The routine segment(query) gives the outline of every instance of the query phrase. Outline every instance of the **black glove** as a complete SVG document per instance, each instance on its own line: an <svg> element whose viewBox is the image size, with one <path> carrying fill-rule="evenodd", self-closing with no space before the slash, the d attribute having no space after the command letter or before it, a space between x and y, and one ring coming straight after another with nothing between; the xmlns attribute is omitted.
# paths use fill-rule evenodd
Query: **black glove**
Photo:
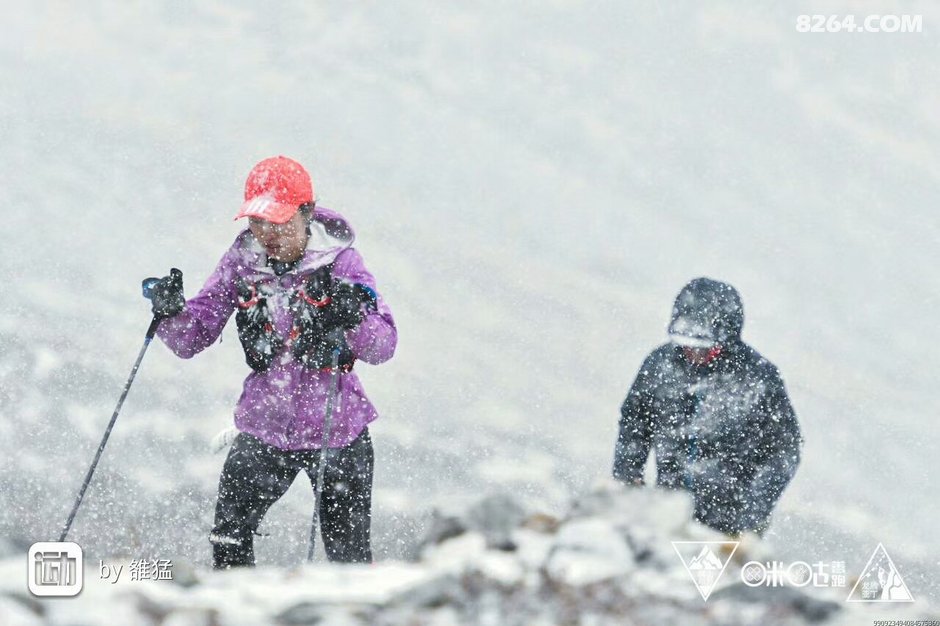
<svg viewBox="0 0 940 626"><path fill-rule="evenodd" d="M162 319L172 317L178 314L184 309L185 301L183 293L183 275L179 269L172 268L170 274L161 278L155 282L151 279L145 279L144 284L151 282L149 286L149 295L152 305L152 312L155 318Z"/></svg>
<svg viewBox="0 0 940 626"><path fill-rule="evenodd" d="M330 303L326 306L324 311L327 318L326 327L340 327L346 329L352 329L359 325L364 317L361 306L363 301L360 291L356 285L343 281L333 281L330 297Z"/></svg>
<svg viewBox="0 0 940 626"><path fill-rule="evenodd" d="M297 360L307 366L318 369L331 367L333 351L339 349L338 365L342 368L350 369L355 359L346 341L344 330L341 326L324 326L325 315L321 312L307 304L298 304L298 312L295 316L294 331L295 337L292 346L292 353Z"/></svg>
<svg viewBox="0 0 940 626"><path fill-rule="evenodd" d="M339 365L344 368L352 367L354 357L345 340L344 329L353 327L361 321L361 314L358 320L354 319L358 304L354 308L350 302L348 284L333 282L329 267L324 267L308 276L303 288L296 295L292 304L294 317L294 338L292 352L295 358L306 366L320 369L330 367L334 350L339 349ZM347 285L337 290L339 284Z"/></svg>
<svg viewBox="0 0 940 626"><path fill-rule="evenodd" d="M248 365L257 372L265 372L283 347L284 343L283 339L275 332L267 304L266 299L258 294L257 288L241 282L237 285L238 293L238 311L236 315L236 321L238 336L243 348Z"/></svg>

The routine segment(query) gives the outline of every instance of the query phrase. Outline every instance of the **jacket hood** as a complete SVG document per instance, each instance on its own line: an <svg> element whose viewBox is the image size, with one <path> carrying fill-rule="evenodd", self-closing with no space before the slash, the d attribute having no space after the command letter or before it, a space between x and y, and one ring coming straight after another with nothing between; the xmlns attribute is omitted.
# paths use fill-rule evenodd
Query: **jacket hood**
<svg viewBox="0 0 940 626"><path fill-rule="evenodd" d="M703 277L694 279L684 286L676 298L668 331L677 343L702 347L717 344L728 344L739 342L744 321L743 306L738 292L729 284Z"/></svg>
<svg viewBox="0 0 940 626"><path fill-rule="evenodd" d="M332 263L341 252L351 247L355 240L355 234L349 222L339 213L324 207L316 206L310 224L308 242L302 258L293 269L302 272L316 269ZM238 237L236 244L240 251L245 265L262 274L274 274L273 269L267 265L267 256L264 249L251 233L249 229L245 229Z"/></svg>

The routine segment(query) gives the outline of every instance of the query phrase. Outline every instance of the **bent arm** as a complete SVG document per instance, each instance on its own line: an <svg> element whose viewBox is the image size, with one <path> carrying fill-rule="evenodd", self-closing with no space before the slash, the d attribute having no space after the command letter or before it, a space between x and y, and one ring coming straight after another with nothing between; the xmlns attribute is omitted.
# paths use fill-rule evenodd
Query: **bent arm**
<svg viewBox="0 0 940 626"><path fill-rule="evenodd" d="M234 282L234 273L230 263L231 249L222 259L199 293L193 298L186 301L184 310L176 316L163 320L158 327L157 334L170 349L179 357L188 359L200 352L217 340L236 305L236 288Z"/></svg>
<svg viewBox="0 0 940 626"><path fill-rule="evenodd" d="M767 426L758 450L761 460L746 490L746 498L750 525L756 527L768 519L781 495L795 474L801 459L802 436L796 416L782 382L777 380L765 405L765 422Z"/></svg>
<svg viewBox="0 0 940 626"><path fill-rule="evenodd" d="M376 293L377 301L376 311L369 308L363 320L356 328L346 331L346 340L356 359L372 364L380 364L390 359L394 354L397 344L397 329L390 309L376 288L375 279L367 269L361 256L355 249L349 248L338 255L333 268L333 276L346 281L366 285Z"/></svg>
<svg viewBox="0 0 940 626"><path fill-rule="evenodd" d="M649 357L644 363L621 407L621 417L619 423L619 432L614 453L613 477L625 483L642 483L644 468L650 452L652 437L652 411L650 370L651 361Z"/></svg>

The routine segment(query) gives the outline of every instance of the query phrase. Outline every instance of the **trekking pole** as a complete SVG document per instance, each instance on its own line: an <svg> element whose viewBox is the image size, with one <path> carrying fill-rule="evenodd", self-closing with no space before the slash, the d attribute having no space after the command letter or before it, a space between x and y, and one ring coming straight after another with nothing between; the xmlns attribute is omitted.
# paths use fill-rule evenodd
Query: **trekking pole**
<svg viewBox="0 0 940 626"><path fill-rule="evenodd" d="M143 358L156 332L161 318L154 316L147 331L145 339L118 401L93 460L86 474L73 507L59 538L58 542L64 542L81 503L86 490L89 485L94 472L108 440L121 408L127 396Z"/></svg>
<svg viewBox="0 0 940 626"><path fill-rule="evenodd" d="M339 375L339 359L340 347L335 347L332 353L330 387L328 393L318 466L315 487L315 503L311 527L307 560L311 563L314 559L317 529L318 527L322 492L333 417L333 406L337 392Z"/></svg>

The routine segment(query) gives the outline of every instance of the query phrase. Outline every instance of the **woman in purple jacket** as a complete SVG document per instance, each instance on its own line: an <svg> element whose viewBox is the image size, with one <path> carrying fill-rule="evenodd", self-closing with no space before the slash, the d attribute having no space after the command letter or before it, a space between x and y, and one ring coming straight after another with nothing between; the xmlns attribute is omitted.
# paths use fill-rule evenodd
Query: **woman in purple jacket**
<svg viewBox="0 0 940 626"><path fill-rule="evenodd" d="M239 431L221 473L214 527L210 535L215 568L254 564L253 537L265 512L288 488L301 469L307 472L315 485L334 359L338 359L339 374L319 513L324 546L330 561L371 562L370 532L373 453L367 425L378 416L353 369L356 360L376 365L392 358L397 340L395 323L359 253L353 248L354 234L346 220L336 212L315 205L311 179L302 165L281 155L258 163L247 178L244 203L236 218L248 217L250 227L239 234L199 293L189 301L183 298L182 273L175 269L152 288L153 313L162 319L157 334L176 355L188 359L215 342L233 311L248 365L252 368L235 411L235 425Z"/></svg>

